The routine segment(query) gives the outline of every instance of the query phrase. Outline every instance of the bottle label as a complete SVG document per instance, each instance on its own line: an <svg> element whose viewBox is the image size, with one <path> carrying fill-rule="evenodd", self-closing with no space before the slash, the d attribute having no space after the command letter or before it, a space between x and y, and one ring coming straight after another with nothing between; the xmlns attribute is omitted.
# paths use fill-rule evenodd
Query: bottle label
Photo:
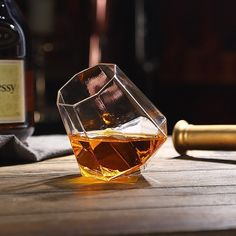
<svg viewBox="0 0 236 236"><path fill-rule="evenodd" d="M25 78L24 71L24 60L0 60L0 123L12 123L25 122L25 97L24 76Z"/></svg>

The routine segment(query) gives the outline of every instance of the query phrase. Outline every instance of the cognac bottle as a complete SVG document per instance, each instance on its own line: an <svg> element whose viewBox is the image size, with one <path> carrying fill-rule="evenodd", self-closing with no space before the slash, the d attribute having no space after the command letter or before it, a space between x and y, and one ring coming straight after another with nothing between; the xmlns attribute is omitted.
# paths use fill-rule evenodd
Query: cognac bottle
<svg viewBox="0 0 236 236"><path fill-rule="evenodd" d="M34 86L32 72L29 57L29 44L27 36L27 32L24 21L16 3L12 0L0 0L0 135L13 134L23 141L34 132L34 124L33 115L34 109L33 105L34 101Z"/></svg>

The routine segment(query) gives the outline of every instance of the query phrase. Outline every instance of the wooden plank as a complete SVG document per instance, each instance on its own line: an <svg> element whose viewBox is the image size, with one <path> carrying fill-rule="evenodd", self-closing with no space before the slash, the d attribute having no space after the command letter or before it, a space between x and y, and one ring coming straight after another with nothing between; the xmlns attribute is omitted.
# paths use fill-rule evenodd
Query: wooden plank
<svg viewBox="0 0 236 236"><path fill-rule="evenodd" d="M49 214L53 213L76 212L81 213L91 211L106 211L123 210L144 209L167 208L194 207L213 206L229 206L236 207L236 194L219 194L183 195L173 196L161 195L139 195L138 197L132 196L127 196L123 197L122 195L114 197L114 196L107 197L103 196L95 197L98 195L94 194L89 196L81 196L76 193L70 193L66 192L64 193L51 193L23 195L14 195L10 197L2 196L0 198L0 207L1 209L0 216L34 214L49 213Z"/></svg>
<svg viewBox="0 0 236 236"><path fill-rule="evenodd" d="M236 164L225 164L210 162L201 161L197 160L198 161L187 160L166 158L160 157L149 163L146 169L144 169L144 172L156 172L165 171L172 172L170 171L201 170L215 170L236 169ZM26 177L28 173L29 176L36 175L43 175L51 173L69 173L67 172L79 173L78 166L76 162L66 162L62 164L61 163L51 164L53 163L48 164L44 163L45 164L37 163L24 165L7 167L0 167L0 177L9 177L22 176Z"/></svg>
<svg viewBox="0 0 236 236"><path fill-rule="evenodd" d="M55 194L55 196L62 194L75 194L81 198L85 197L100 198L118 198L122 193L122 197L140 197L147 196L145 197L156 196L156 197L163 196L183 196L200 195L223 194L236 194L236 185L230 186L209 186L191 187L193 186L185 187L169 187L147 188L123 188L111 189L100 188L100 189L87 186L87 188L72 188L55 190L51 189L47 189L47 191L41 191L19 192L9 192L11 193L3 192L0 193L0 198L3 196L11 198L21 196L25 196L37 194L37 195L44 194Z"/></svg>
<svg viewBox="0 0 236 236"><path fill-rule="evenodd" d="M172 187L190 187L213 186L236 186L236 170L217 170L189 171L166 172L155 172L145 173L138 179L134 178L133 182L123 182L118 180L113 182L108 183L100 181L89 180L91 181L87 183L87 179L83 177L78 177L78 175L71 175L60 173L50 173L50 175L43 174L35 176L29 174L25 177L18 178L6 177L0 179L0 192L11 193L20 193L50 191L64 191L69 189L92 190L99 190L114 189L121 190L139 188L149 188Z"/></svg>
<svg viewBox="0 0 236 236"><path fill-rule="evenodd" d="M33 175L42 174L58 173L61 173L69 171L74 171L77 173L79 173L78 165L74 156L67 156L65 157L52 159L50 160L46 160L41 162L25 164L21 165L5 166L0 167L0 177L4 177L27 176L27 174Z"/></svg>
<svg viewBox="0 0 236 236"><path fill-rule="evenodd" d="M108 211L95 211L79 213L77 212L73 212L58 214L44 214L17 216L6 216L0 219L0 227L2 235L52 235L52 233L56 235L125 235L132 234L132 235L164 233L173 232L189 232L217 230L231 230L235 229L236 221L236 207L228 206L217 206L207 207L202 207L169 208L147 209L120 210Z"/></svg>

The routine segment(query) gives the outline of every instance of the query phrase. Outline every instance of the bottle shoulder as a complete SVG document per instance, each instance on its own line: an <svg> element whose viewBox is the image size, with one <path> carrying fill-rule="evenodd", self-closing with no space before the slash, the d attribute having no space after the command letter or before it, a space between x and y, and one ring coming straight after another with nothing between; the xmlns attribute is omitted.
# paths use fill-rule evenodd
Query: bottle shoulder
<svg viewBox="0 0 236 236"><path fill-rule="evenodd" d="M13 0L0 0L0 58L3 59L11 58L15 56L17 58L23 58L27 55L25 33L22 24L20 15L17 6Z"/></svg>
<svg viewBox="0 0 236 236"><path fill-rule="evenodd" d="M23 31L22 26L22 16L21 16L19 8L17 6L14 1L10 0L6 0L4 1L0 1L0 24L3 25L9 26L12 30L19 31L17 32Z"/></svg>

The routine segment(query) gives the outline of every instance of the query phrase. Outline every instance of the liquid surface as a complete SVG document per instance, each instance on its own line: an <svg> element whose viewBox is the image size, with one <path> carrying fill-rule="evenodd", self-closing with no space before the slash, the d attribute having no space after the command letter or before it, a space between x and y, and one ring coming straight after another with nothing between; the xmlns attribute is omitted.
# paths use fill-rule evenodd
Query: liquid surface
<svg viewBox="0 0 236 236"><path fill-rule="evenodd" d="M82 136L79 134L68 135L75 155L81 171L82 176L94 177L105 180L110 180L121 175L124 175L139 171L140 167L151 157L166 139L166 137L162 134L155 135L133 134L123 134L120 132L105 130L106 131L92 132L89 133L90 138Z"/></svg>

